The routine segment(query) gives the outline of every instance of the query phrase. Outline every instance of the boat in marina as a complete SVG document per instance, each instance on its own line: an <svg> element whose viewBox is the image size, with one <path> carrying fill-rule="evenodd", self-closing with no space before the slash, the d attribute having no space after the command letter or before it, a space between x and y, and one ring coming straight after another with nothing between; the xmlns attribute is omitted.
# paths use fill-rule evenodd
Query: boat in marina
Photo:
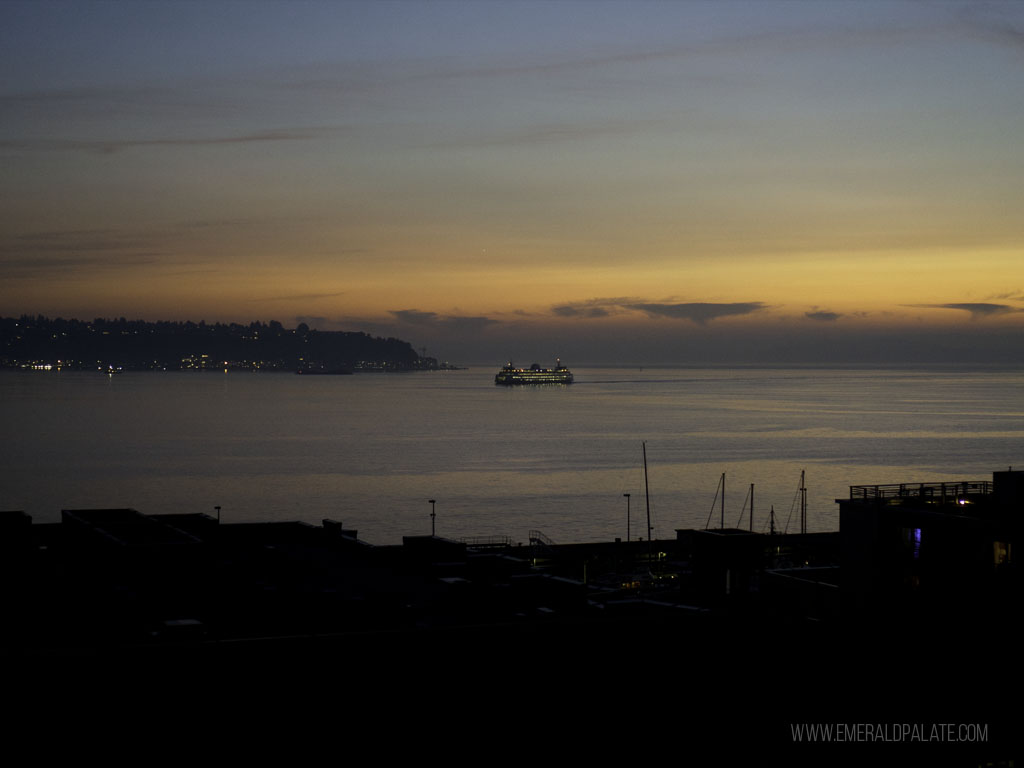
<svg viewBox="0 0 1024 768"><path fill-rule="evenodd" d="M556 365L553 369L547 368L542 368L539 364L535 363L528 368L516 368L511 361L498 372L495 377L495 385L547 384L573 384L573 374L569 369L562 365L560 359L556 359Z"/></svg>

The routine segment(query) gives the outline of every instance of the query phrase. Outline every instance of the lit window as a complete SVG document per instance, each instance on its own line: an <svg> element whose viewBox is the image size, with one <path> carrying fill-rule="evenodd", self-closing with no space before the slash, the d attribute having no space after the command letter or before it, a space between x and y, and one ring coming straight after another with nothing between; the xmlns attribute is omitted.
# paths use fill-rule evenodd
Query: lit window
<svg viewBox="0 0 1024 768"><path fill-rule="evenodd" d="M993 543L994 557L994 564L997 565L1009 564L1011 561L1011 542L994 541Z"/></svg>

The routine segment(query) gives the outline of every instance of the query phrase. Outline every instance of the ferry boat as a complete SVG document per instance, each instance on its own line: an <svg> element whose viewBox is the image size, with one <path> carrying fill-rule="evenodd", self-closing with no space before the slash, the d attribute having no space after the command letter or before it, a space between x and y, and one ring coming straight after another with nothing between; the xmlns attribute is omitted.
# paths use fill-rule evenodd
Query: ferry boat
<svg viewBox="0 0 1024 768"><path fill-rule="evenodd" d="M546 384L573 384L573 375L570 370L562 365L560 359L556 359L556 365L554 369L542 368L536 362L528 368L516 368L511 361L495 375L495 385Z"/></svg>

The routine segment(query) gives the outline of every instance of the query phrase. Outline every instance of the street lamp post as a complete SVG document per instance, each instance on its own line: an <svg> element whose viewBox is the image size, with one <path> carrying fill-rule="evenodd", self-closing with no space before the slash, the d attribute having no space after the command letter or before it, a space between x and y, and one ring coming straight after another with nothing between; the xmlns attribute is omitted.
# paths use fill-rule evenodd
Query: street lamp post
<svg viewBox="0 0 1024 768"><path fill-rule="evenodd" d="M431 505L431 534L433 538L435 535L435 517L436 519L435 506L436 501L437 500L433 499L428 500Z"/></svg>
<svg viewBox="0 0 1024 768"><path fill-rule="evenodd" d="M627 533L626 542L630 541L630 497L631 493L624 493L623 495L627 500Z"/></svg>

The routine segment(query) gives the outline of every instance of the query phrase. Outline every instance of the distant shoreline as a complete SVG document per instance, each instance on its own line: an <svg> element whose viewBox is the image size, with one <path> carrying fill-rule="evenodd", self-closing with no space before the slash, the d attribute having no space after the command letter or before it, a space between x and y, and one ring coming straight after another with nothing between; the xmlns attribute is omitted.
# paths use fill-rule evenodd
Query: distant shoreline
<svg viewBox="0 0 1024 768"><path fill-rule="evenodd" d="M19 318L0 318L0 367L39 370L63 369L100 371L111 374L123 371L208 370L232 370L298 372L451 370L449 362L418 354L409 342L394 338L373 337L363 332L317 331L302 323L290 329L275 321L245 325L183 321L105 320L79 321L25 315Z"/></svg>

